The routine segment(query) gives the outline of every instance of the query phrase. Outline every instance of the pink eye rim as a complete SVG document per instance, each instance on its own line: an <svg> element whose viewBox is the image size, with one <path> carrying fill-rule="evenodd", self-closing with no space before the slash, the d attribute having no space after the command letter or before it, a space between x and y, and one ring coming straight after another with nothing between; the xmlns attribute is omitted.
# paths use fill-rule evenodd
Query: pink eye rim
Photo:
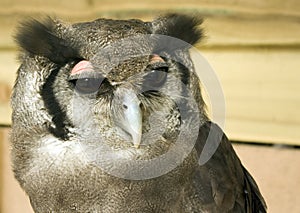
<svg viewBox="0 0 300 213"><path fill-rule="evenodd" d="M157 54L152 54L151 56L150 54L149 62L150 64L161 63L165 63L165 61L162 57Z"/></svg>
<svg viewBox="0 0 300 213"><path fill-rule="evenodd" d="M72 69L70 74L71 76L74 75L79 75L80 73L87 72L94 72L94 68L91 62L87 60L82 60L78 62Z"/></svg>

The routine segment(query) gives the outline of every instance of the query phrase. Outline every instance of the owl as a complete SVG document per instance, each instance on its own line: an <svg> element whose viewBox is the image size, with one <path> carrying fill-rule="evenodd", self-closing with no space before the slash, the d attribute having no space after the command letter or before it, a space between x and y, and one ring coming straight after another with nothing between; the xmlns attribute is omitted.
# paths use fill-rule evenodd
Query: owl
<svg viewBox="0 0 300 213"><path fill-rule="evenodd" d="M100 212L109 213L191 212L266 212L266 204L254 180L241 163L231 144L219 126L211 121L207 115L200 85L189 51L203 36L201 17L182 14L167 14L148 22L134 19L126 20L98 19L91 22L69 24L49 18L40 21L34 19L23 22L18 29L15 38L21 50L19 57L21 64L18 70L12 96L12 148L13 170L16 178L29 197L33 210L38 213ZM204 163L200 162L201 155L209 159Z"/></svg>

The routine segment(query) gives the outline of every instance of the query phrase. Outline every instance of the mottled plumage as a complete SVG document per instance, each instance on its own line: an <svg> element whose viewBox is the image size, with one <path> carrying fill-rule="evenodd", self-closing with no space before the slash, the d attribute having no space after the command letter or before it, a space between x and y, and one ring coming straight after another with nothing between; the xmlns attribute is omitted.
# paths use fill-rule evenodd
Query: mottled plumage
<svg viewBox="0 0 300 213"><path fill-rule="evenodd" d="M266 205L254 180L242 165L228 140L219 127L210 121L205 112L205 105L201 95L200 83L189 55L189 48L202 38L202 30L198 27L202 22L201 18L169 13L152 21L99 19L92 22L68 24L49 18L43 21L32 20L22 23L15 38L22 51L19 58L21 62L12 97L12 147L13 167L16 178L29 197L34 211L39 213L54 212L123 212L179 212L266 212ZM199 158L206 143L218 146L216 151L207 163L200 165Z"/></svg>

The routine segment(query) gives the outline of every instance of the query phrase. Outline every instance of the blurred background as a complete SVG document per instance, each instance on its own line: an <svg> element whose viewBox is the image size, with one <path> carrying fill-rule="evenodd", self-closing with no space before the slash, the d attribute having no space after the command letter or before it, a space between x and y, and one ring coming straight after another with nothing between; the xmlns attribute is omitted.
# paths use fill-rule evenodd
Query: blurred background
<svg viewBox="0 0 300 213"><path fill-rule="evenodd" d="M205 18L204 25L206 37L197 47L215 71L223 88L226 106L226 122L224 128L227 135L234 143L234 147L246 168L253 174L266 200L270 212L288 212L293 213L300 212L299 202L300 178L300 29L300 1L296 0L211 0L167 0L163 1L155 0L140 1L136 0L127 1L115 0L54 0L50 1L38 0L0 0L0 213L28 213L32 212L28 199L15 181L11 172L9 156L9 148L10 116L11 112L9 101L16 71L19 65L17 59L17 49L12 37L18 22L30 17L40 18L49 15L67 22L90 21L100 17L124 19L135 18L147 20L166 12L199 13Z"/></svg>

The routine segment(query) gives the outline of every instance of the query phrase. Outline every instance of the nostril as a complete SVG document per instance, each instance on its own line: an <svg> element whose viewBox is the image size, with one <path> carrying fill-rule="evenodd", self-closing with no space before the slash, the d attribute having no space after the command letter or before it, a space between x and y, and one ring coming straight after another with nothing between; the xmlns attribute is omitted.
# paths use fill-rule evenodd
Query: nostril
<svg viewBox="0 0 300 213"><path fill-rule="evenodd" d="M128 109L128 106L124 104L123 103L123 108L126 109Z"/></svg>
<svg viewBox="0 0 300 213"><path fill-rule="evenodd" d="M139 105L138 105L140 110L144 111L144 106L142 102L140 102Z"/></svg>

